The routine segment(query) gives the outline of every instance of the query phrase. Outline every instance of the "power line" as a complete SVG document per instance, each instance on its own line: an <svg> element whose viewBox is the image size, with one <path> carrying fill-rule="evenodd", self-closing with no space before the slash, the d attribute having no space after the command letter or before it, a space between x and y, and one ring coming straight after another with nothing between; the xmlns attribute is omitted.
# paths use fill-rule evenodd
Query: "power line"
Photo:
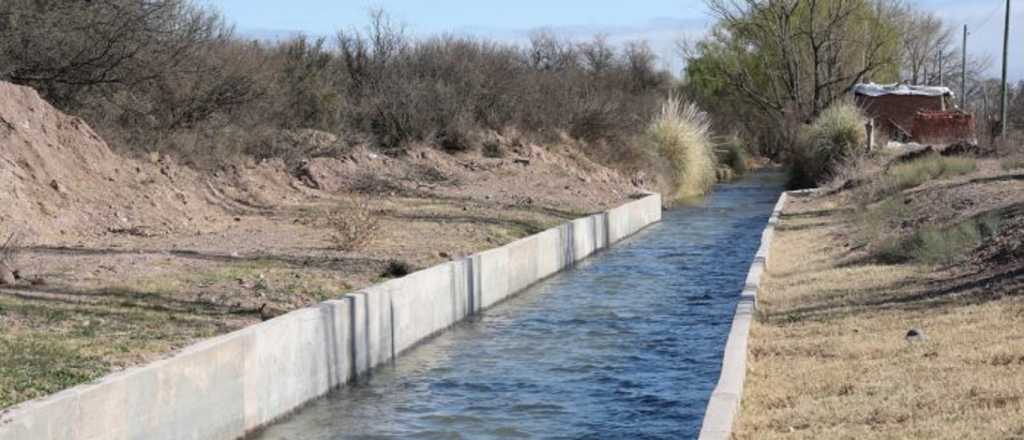
<svg viewBox="0 0 1024 440"><path fill-rule="evenodd" d="M979 29L983 27L986 24L993 18L997 11L998 11L1004 6L1001 1L995 5L985 19L979 24L972 26L972 28Z"/></svg>

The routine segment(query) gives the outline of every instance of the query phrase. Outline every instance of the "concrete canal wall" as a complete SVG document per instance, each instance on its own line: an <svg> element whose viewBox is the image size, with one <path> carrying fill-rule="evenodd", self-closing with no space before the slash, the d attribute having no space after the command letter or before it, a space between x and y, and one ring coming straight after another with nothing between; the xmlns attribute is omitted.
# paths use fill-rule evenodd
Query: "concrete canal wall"
<svg viewBox="0 0 1024 440"><path fill-rule="evenodd" d="M711 396L705 415L698 440L731 440L735 421L740 409L746 370L749 331L757 306L757 299L762 277L769 264L772 239L781 214L789 197L788 193L783 193L774 208L767 225L762 234L761 242L747 275L723 354L723 362L719 380Z"/></svg>
<svg viewBox="0 0 1024 440"><path fill-rule="evenodd" d="M194 439L199 440L236 439L282 416L373 369L459 321L494 304L661 219L662 199L655 193L609 211L573 221L501 247L375 285L319 305L297 310L266 322L195 344L170 358L128 370L15 407L0 416L0 440Z"/></svg>

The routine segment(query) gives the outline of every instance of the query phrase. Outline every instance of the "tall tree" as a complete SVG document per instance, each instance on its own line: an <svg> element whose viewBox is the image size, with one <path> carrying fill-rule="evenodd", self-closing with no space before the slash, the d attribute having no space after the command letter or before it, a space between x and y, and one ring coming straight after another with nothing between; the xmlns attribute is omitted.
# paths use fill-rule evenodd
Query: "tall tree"
<svg viewBox="0 0 1024 440"><path fill-rule="evenodd" d="M757 109L772 122L770 126L785 128L814 117L848 92L856 84L868 78L878 81L895 80L898 75L900 44L897 19L900 5L890 0L707 0L710 11L719 21L708 37L689 48L687 77L692 87L699 88L712 85L736 99ZM780 141L788 141L792 132L779 135Z"/></svg>

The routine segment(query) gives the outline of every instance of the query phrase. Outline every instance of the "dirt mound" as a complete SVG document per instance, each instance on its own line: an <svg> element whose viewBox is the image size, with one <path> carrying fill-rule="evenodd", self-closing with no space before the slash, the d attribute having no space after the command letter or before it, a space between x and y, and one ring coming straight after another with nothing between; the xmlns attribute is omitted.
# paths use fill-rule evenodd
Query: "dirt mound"
<svg viewBox="0 0 1024 440"><path fill-rule="evenodd" d="M395 158L361 145L350 145L331 134L312 130L281 132L274 142L275 149L299 154L286 160L245 160L221 166L218 170L202 174L189 167L177 165L172 158L153 154L146 161L119 156L81 119L64 114L47 103L33 89L0 82L0 197L0 233L18 232L26 245L98 245L126 237L190 237L233 229L240 215L274 215L314 203L354 196L395 197L420 197L467 200L502 206L539 206L580 213L610 206L638 189L637 184L613 170L591 161L571 141L544 148L514 137L491 135L491 155L479 150L451 155L426 146L414 146Z"/></svg>
<svg viewBox="0 0 1024 440"><path fill-rule="evenodd" d="M33 89L0 82L0 185L3 189L0 193L0 224L4 229L20 233L29 244L44 244L121 232L153 234L191 228L198 218L214 213L218 209L208 202L195 177L165 161L145 163L124 158L113 153L106 143L81 119L63 114L47 103ZM184 185L175 184L176 179L188 180Z"/></svg>

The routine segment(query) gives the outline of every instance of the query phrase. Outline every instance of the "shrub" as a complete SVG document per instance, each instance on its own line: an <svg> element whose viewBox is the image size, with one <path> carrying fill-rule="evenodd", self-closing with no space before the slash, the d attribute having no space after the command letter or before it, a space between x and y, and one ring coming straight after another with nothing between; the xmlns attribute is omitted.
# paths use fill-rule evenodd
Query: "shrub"
<svg viewBox="0 0 1024 440"><path fill-rule="evenodd" d="M815 119L812 124L802 127L795 146L790 152L791 186L798 187L806 187L815 186L830 179L844 163L867 152L866 135L864 127L865 117L857 106L849 102L841 102L831 106Z"/></svg>
<svg viewBox="0 0 1024 440"><path fill-rule="evenodd" d="M952 264L959 260L964 254L980 245L983 239L994 234L998 230L999 224L998 218L993 216L987 216L980 218L973 218L946 228L927 226L914 232L911 236L885 247L878 253L879 259L885 262L897 263L913 261L929 264Z"/></svg>
<svg viewBox="0 0 1024 440"><path fill-rule="evenodd" d="M351 251L363 249L370 243L380 228L380 223L378 213L371 209L369 199L361 199L348 208L336 208L329 213L326 219L328 227L334 231L330 237L336 249L346 251Z"/></svg>
<svg viewBox="0 0 1024 440"><path fill-rule="evenodd" d="M874 183L866 187L868 201L880 199L920 185L931 180L956 176L974 172L977 168L976 159L967 157L943 157L935 152L908 162L898 164L891 167Z"/></svg>
<svg viewBox="0 0 1024 440"><path fill-rule="evenodd" d="M716 147L716 154L719 163L728 166L732 171L734 175L739 176L746 174L749 170L750 155L747 150L742 141L737 135L732 135Z"/></svg>
<svg viewBox="0 0 1024 440"><path fill-rule="evenodd" d="M388 261L384 270L381 274L381 277L386 278L397 278L405 276L413 272L413 268L411 264L403 260L392 259Z"/></svg>
<svg viewBox="0 0 1024 440"><path fill-rule="evenodd" d="M564 132L585 141L589 152L624 170L642 162L634 141L656 110L658 99L672 87L671 76L657 68L657 60L644 44L627 44L617 50L599 38L591 43L577 43L539 34L524 46L467 37L442 36L414 39L380 11L373 12L366 31L341 31L334 41L301 37L276 43L254 42L237 37L219 13L198 0L57 2L0 0L0 79L34 87L63 111L82 117L117 149L143 154L154 150L181 157L181 162L212 166L241 154L283 158L294 165L309 156L291 145L267 141L278 131L312 129L345 135L397 154L411 143L428 143L453 153L481 147L481 133L511 128L526 133L533 142L557 141Z"/></svg>
<svg viewBox="0 0 1024 440"><path fill-rule="evenodd" d="M656 152L668 164L673 197L685 197L698 196L707 192L716 181L716 161L709 136L710 126L706 115L691 103L685 103L674 97L670 97L663 103L661 112L649 126L645 135L648 148Z"/></svg>

